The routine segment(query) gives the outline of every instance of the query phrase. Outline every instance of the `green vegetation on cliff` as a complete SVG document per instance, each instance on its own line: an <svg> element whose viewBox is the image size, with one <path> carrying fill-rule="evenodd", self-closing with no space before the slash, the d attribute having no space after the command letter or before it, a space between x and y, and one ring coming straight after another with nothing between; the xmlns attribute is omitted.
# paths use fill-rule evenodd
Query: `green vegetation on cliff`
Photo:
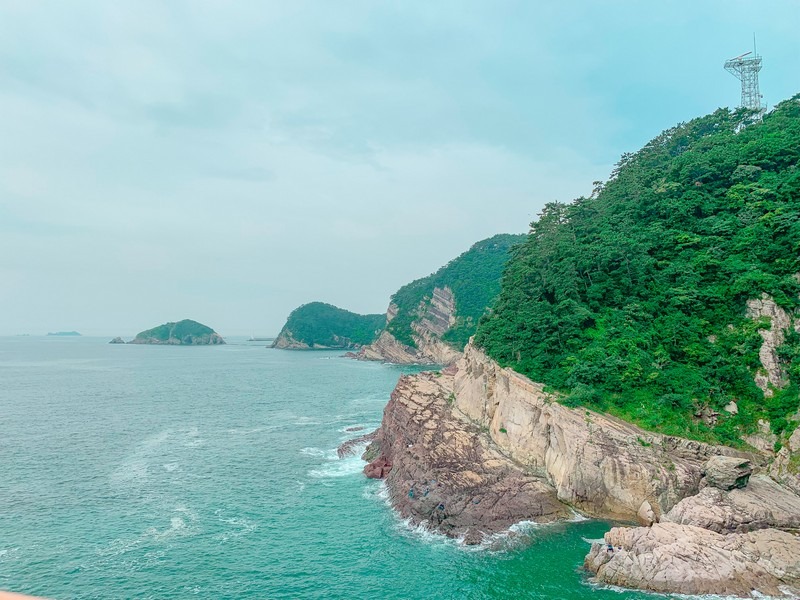
<svg viewBox="0 0 800 600"><path fill-rule="evenodd" d="M375 340L385 325L385 315L381 314L360 315L323 302L312 302L299 307L290 314L274 345L280 348L282 344L289 344L293 341L310 347L319 346L347 349L368 344Z"/></svg>
<svg viewBox="0 0 800 600"><path fill-rule="evenodd" d="M178 322L169 322L139 333L130 343L139 344L159 344L192 345L217 344L225 342L212 328L195 321L186 319Z"/></svg>
<svg viewBox="0 0 800 600"><path fill-rule="evenodd" d="M412 325L420 316L420 304L431 299L434 288L450 287L454 295L456 322L441 338L460 350L475 331L478 321L500 292L500 282L504 266L508 260L510 248L526 239L526 235L499 234L475 244L468 250L431 275L414 281L400 288L391 299L398 309L397 316L388 324L387 329L397 340L411 347L415 347Z"/></svg>
<svg viewBox="0 0 800 600"><path fill-rule="evenodd" d="M482 319L475 340L496 360L564 394L565 402L605 410L655 430L736 444L741 434L754 431L758 418L767 418L778 433L795 427L788 417L797 412L800 377L800 335L790 330L778 353L790 384L766 397L754 382L762 340L758 328L769 328L769 319L754 320L746 315L747 301L768 294L790 315L800 306L800 165L800 94L782 104L756 124L746 110L722 110L663 132L638 152L624 155L607 183L597 186L594 195L566 204L554 202L545 207L524 244L514 249L493 312ZM731 415L723 408L736 400L739 414Z"/></svg>

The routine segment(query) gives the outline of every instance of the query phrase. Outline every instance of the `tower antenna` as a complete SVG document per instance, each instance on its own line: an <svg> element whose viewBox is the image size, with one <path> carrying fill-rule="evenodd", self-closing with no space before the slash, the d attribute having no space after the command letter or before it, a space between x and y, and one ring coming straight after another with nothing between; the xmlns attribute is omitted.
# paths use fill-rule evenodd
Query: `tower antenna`
<svg viewBox="0 0 800 600"><path fill-rule="evenodd" d="M764 113L766 108L763 104L759 88L758 74L762 67L762 58L757 53L755 32L753 37L754 45L753 53L748 52L728 60L724 64L725 69L741 81L741 107L748 108L758 112L760 117Z"/></svg>

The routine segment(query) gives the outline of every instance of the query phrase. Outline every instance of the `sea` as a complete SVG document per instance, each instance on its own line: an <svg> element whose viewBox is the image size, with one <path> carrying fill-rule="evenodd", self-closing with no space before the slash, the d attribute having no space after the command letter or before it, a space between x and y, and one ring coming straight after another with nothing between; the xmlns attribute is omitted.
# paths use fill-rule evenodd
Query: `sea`
<svg viewBox="0 0 800 600"><path fill-rule="evenodd" d="M0 589L59 599L174 599L182 598L313 599L631 599L655 596L594 586L581 567L591 539L601 538L611 524L577 517L573 522L543 525L523 522L477 546L467 546L401 520L387 502L384 483L364 478L360 456L338 458L337 445L377 427L397 377L413 369L346 359L337 352L294 352L269 349L263 344L230 337L226 346L188 347L107 344L109 338L73 337L0 337Z"/></svg>

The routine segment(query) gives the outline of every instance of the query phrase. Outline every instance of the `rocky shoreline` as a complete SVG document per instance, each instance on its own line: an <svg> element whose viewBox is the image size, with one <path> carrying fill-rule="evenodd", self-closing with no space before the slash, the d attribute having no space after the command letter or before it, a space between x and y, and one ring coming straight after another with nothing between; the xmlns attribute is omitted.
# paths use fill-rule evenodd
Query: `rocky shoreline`
<svg viewBox="0 0 800 600"><path fill-rule="evenodd" d="M800 593L800 495L769 477L768 456L648 432L607 415L558 404L541 386L512 371L501 368L470 344L459 362L439 373L428 372L401 378L385 409L382 424L364 455L369 462L364 471L368 477L385 479L392 504L404 518L472 544L525 519L542 523L571 518L575 511L600 518L639 523L641 527L615 527L590 552L584 565L600 583L667 593L703 594L710 593L749 596L753 591L781 598Z"/></svg>

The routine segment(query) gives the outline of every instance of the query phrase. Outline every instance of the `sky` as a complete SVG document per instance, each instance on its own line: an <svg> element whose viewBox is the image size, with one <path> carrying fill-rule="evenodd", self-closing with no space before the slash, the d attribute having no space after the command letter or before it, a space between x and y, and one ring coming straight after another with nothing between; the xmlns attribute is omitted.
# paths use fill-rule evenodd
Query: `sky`
<svg viewBox="0 0 800 600"><path fill-rule="evenodd" d="M74 329L86 335L129 336L163 322L192 317L227 335L275 335L293 307L317 299L362 313L384 312L391 294L404 284L434 271L475 242L500 232L523 233L545 203L590 194L594 180L605 180L622 152L634 151L667 127L739 102L740 83L722 69L723 61L751 49L754 31L764 60L760 88L769 106L800 92L800 4L799 0L723 1L449 1L97 0L0 0L0 336Z"/></svg>

